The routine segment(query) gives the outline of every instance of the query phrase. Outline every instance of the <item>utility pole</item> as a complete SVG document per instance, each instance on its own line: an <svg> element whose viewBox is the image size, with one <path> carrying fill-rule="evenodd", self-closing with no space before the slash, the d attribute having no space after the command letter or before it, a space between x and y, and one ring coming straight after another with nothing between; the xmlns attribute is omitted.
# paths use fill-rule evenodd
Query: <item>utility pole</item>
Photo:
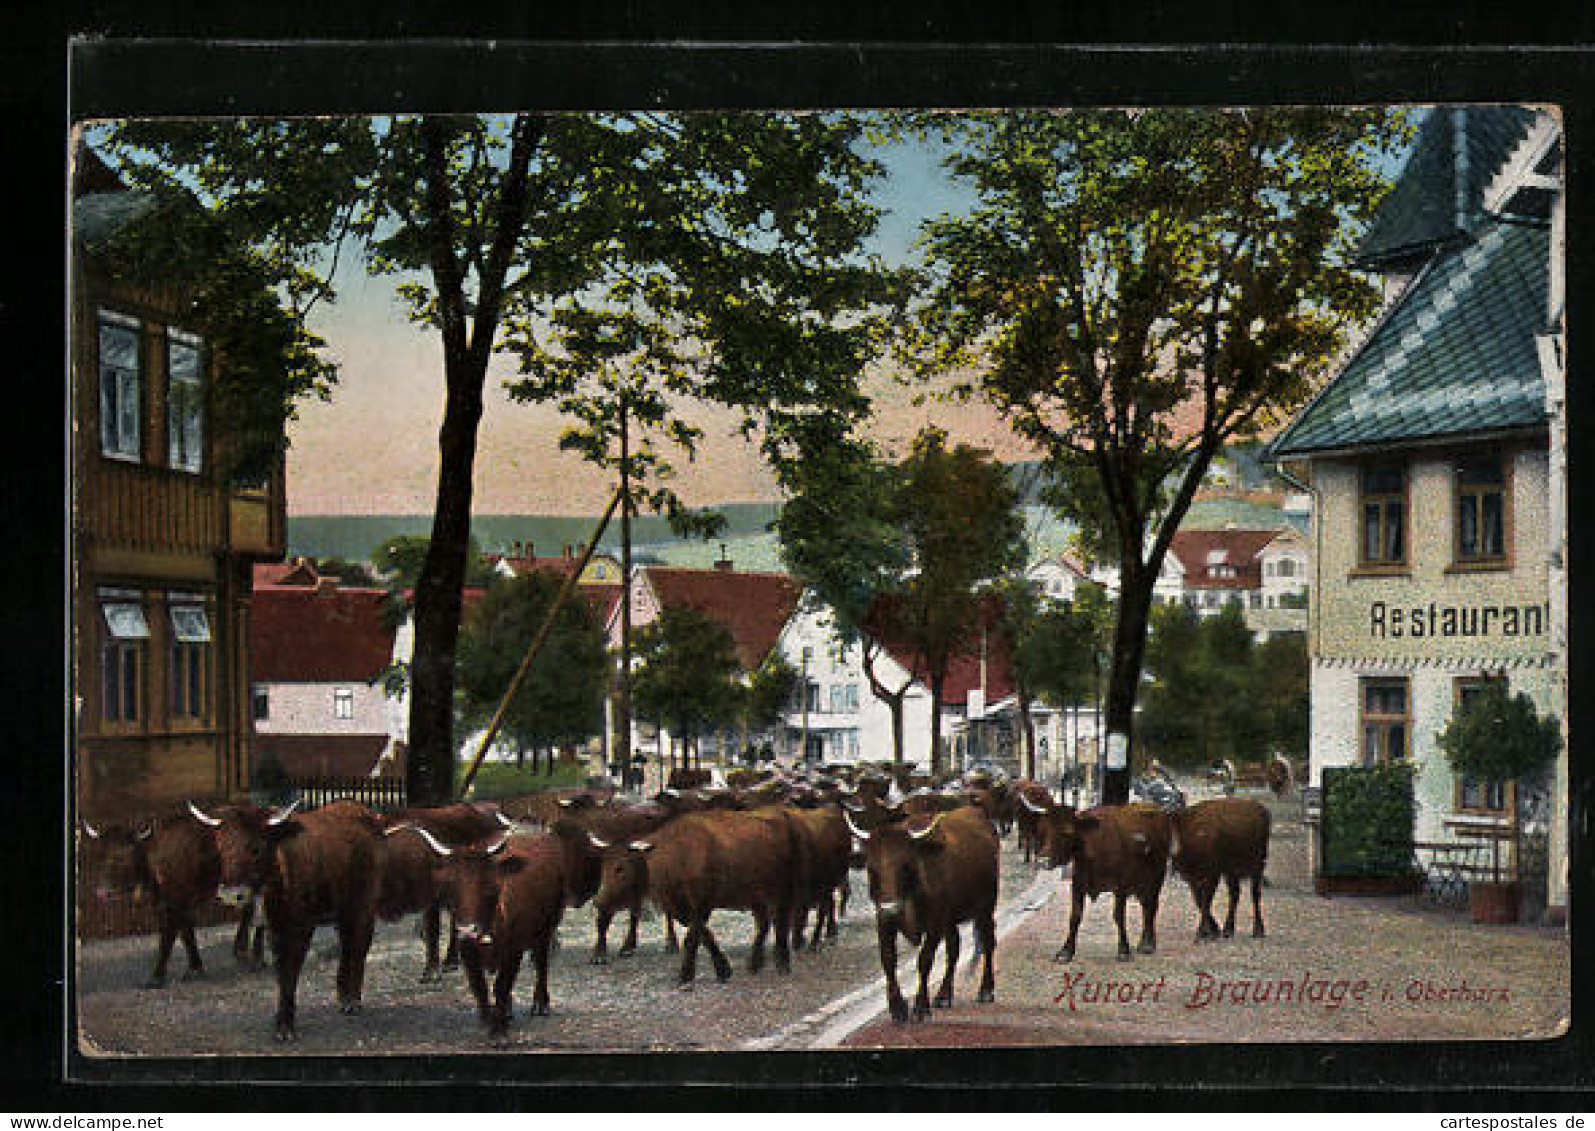
<svg viewBox="0 0 1595 1131"><path fill-rule="evenodd" d="M620 446L622 591L621 600L621 652L616 691L616 745L623 774L630 775L632 771L632 729L630 688L632 613L632 558L631 525L632 503L629 478L629 406L623 390L620 397L619 441Z"/></svg>

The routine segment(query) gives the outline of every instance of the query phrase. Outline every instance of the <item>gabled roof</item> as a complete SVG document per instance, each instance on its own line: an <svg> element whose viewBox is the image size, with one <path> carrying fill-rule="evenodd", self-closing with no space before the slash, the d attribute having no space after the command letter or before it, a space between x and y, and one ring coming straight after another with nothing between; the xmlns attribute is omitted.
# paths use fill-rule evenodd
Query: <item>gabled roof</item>
<svg viewBox="0 0 1595 1131"><path fill-rule="evenodd" d="M1508 157L1528 133L1535 117L1534 110L1513 106L1433 107L1425 116L1407 163L1358 248L1358 259L1369 266L1395 265L1467 233L1482 211L1484 191Z"/></svg>
<svg viewBox="0 0 1595 1131"><path fill-rule="evenodd" d="M1536 227L1489 223L1470 242L1442 251L1417 277L1330 384L1273 443L1274 457L1543 425L1547 418L1535 336L1544 326L1548 279L1549 233Z"/></svg>
<svg viewBox="0 0 1595 1131"><path fill-rule="evenodd" d="M1178 560L1185 572L1185 583L1189 588L1240 589L1253 589L1261 587L1261 570L1258 554L1281 533L1276 530L1191 530L1181 529L1174 534L1170 544L1170 556ZM1215 562L1235 568L1235 577L1215 577L1208 574L1209 565Z"/></svg>
<svg viewBox="0 0 1595 1131"><path fill-rule="evenodd" d="M265 586L253 591L250 620L251 677L258 682L373 682L393 658L394 630L384 626L382 610L388 595L384 589L344 588L333 583L314 588L295 586Z"/></svg>
<svg viewBox="0 0 1595 1131"><path fill-rule="evenodd" d="M705 570L650 566L641 571L642 578L650 587L662 608L691 607L729 628L735 642L738 659L744 670L752 671L762 664L777 644L782 631L796 609L801 593L799 585L786 574L713 569Z"/></svg>

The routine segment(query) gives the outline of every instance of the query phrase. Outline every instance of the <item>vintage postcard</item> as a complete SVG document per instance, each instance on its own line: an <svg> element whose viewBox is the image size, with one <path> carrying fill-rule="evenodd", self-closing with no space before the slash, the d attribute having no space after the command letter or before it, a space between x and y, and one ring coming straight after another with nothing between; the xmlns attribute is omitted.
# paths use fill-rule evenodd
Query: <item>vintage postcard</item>
<svg viewBox="0 0 1595 1131"><path fill-rule="evenodd" d="M920 109L488 108L445 113L92 116L73 126L70 211L74 922L70 1045L84 1074L113 1061L421 1057L439 1073L567 1053L854 1053L878 1050L1555 1041L1571 1024L1564 125L1557 105L1490 102L1286 105Z"/></svg>

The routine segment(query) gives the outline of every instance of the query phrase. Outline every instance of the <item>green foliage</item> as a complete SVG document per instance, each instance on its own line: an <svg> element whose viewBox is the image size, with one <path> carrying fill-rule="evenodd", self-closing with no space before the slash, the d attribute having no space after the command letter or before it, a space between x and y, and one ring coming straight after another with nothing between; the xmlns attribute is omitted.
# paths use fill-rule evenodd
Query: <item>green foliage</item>
<svg viewBox="0 0 1595 1131"><path fill-rule="evenodd" d="M1259 762L1276 752L1292 759L1306 754L1309 727L1308 666L1304 637L1298 633L1277 634L1257 645L1239 608L1230 606L1207 618L1183 604L1153 606L1145 667L1152 680L1144 692L1139 720L1140 734L1150 755L1171 766L1198 767L1223 758L1240 763Z"/></svg>
<svg viewBox="0 0 1595 1131"><path fill-rule="evenodd" d="M400 534L389 537L371 551L371 560L390 589L400 591L414 587L422 572L430 546L429 536ZM474 537L467 540L466 559L467 563L466 584L476 586L489 586L500 576L485 562Z"/></svg>
<svg viewBox="0 0 1595 1131"><path fill-rule="evenodd" d="M774 725L779 721L799 682L799 673L777 653L773 653L750 677L747 684L741 690L738 712L742 724L750 730L757 731Z"/></svg>
<svg viewBox="0 0 1595 1131"><path fill-rule="evenodd" d="M1437 741L1453 771L1462 776L1490 782L1511 782L1533 773L1554 759L1562 744L1559 723L1553 716L1540 716L1531 698L1525 693L1510 694L1504 680L1491 680L1460 703L1444 729L1437 734Z"/></svg>
<svg viewBox="0 0 1595 1131"><path fill-rule="evenodd" d="M912 369L927 379L958 373L961 393L982 396L1053 463L1066 485L1094 472L1098 487L1074 497L1072 516L1086 524L1086 547L1117 546L1125 638L1116 639L1107 707L1109 725L1128 726L1138 689L1147 602L1169 544L1216 452L1229 440L1248 437L1302 403L1332 363L1351 328L1378 309L1379 290L1350 264L1355 241L1386 191L1378 161L1404 137L1400 112L1362 109L1270 108L1242 110L1029 111L927 116L919 125L951 149L945 164L979 199L968 214L936 218L922 229L927 278L903 352Z"/></svg>
<svg viewBox="0 0 1595 1131"><path fill-rule="evenodd" d="M744 700L734 640L728 628L692 607L671 606L637 635L637 654L641 662L632 679L632 706L637 717L668 730L677 738L695 739L703 734L733 726Z"/></svg>
<svg viewBox="0 0 1595 1131"><path fill-rule="evenodd" d="M1089 703L1096 689L1096 668L1093 655L1096 644L1096 628L1088 613L1068 603L1043 607L1032 596L1030 601L1005 593L1005 620L1012 642L1012 660L1017 680L1033 694L1058 707L1066 708Z"/></svg>
<svg viewBox="0 0 1595 1131"><path fill-rule="evenodd" d="M1323 772L1323 825L1324 831L1322 873L1329 876L1395 878L1410 875L1414 868L1413 827L1415 808L1413 789L1416 767L1404 761L1369 767L1326 768Z"/></svg>
<svg viewBox="0 0 1595 1131"><path fill-rule="evenodd" d="M490 800L520 796L541 791L583 786L590 771L581 759L554 761L550 770L519 766L506 762L484 762L473 779L470 797L475 800ZM457 768L456 795L459 782L463 780L463 766Z"/></svg>
<svg viewBox="0 0 1595 1131"><path fill-rule="evenodd" d="M503 721L503 734L525 749L539 749L580 743L600 731L609 677L608 645L601 626L583 598L574 592L560 609L551 632L517 692ZM458 681L463 715L472 725L485 726L491 719L562 585L562 578L536 570L518 578L497 580L469 612L462 627L458 652Z"/></svg>
<svg viewBox="0 0 1595 1131"><path fill-rule="evenodd" d="M320 575L335 577L344 585L356 587L377 588L382 587L382 583L365 563L351 562L337 558L318 559L315 568Z"/></svg>

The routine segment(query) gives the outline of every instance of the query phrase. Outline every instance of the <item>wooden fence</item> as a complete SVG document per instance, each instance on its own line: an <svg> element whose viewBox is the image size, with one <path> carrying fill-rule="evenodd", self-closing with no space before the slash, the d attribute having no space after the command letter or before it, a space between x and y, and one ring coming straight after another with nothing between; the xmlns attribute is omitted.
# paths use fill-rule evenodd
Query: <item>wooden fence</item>
<svg viewBox="0 0 1595 1131"><path fill-rule="evenodd" d="M340 800L354 801L376 811L390 811L406 807L407 796L405 779L401 777L368 777L342 778L323 777L291 780L284 792L287 799L300 801L300 811L307 811Z"/></svg>

